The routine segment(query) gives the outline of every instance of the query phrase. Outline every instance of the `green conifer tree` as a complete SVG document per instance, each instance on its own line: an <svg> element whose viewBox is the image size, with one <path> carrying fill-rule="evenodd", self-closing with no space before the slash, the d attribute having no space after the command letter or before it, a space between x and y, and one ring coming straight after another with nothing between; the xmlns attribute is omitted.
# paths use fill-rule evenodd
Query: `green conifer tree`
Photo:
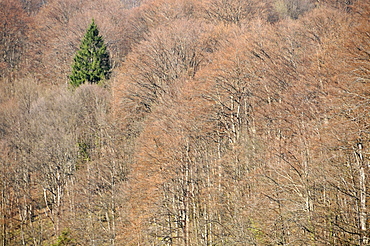
<svg viewBox="0 0 370 246"><path fill-rule="evenodd" d="M75 55L74 60L72 67L72 72L69 78L69 82L72 87L75 88L84 83L92 83L101 84L104 80L109 79L111 71L110 57L105 44L103 38L99 33L98 28L93 19L81 43L80 48Z"/></svg>

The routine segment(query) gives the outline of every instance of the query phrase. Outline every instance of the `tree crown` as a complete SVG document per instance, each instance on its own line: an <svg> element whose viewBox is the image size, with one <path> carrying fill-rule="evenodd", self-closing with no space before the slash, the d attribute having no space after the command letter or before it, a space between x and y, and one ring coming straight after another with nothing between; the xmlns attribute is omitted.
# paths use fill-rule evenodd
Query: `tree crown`
<svg viewBox="0 0 370 246"><path fill-rule="evenodd" d="M71 86L75 88L84 83L92 83L101 84L105 80L109 79L111 71L110 59L108 51L105 43L103 37L99 33L98 27L93 19L82 40L79 49L75 55L74 60L72 67L72 72L69 77L70 81L69 82Z"/></svg>

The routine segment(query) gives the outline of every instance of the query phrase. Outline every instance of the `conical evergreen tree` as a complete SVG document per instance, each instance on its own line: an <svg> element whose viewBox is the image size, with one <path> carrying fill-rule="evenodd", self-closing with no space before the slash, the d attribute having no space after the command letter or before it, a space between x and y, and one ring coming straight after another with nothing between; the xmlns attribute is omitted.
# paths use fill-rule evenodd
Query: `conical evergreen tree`
<svg viewBox="0 0 370 246"><path fill-rule="evenodd" d="M69 82L71 86L75 88L84 83L94 83L99 84L110 77L111 69L109 54L103 39L99 32L98 28L93 19L81 43L80 48L75 55L74 60L72 67L72 72L69 77L70 81Z"/></svg>

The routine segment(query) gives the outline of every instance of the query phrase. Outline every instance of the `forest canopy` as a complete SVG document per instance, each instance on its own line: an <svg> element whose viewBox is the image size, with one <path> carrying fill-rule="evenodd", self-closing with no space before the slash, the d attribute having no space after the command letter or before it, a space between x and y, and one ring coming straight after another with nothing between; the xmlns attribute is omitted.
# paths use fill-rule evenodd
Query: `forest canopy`
<svg viewBox="0 0 370 246"><path fill-rule="evenodd" d="M127 0L1 0L0 8L0 245L315 245L370 245L370 93L370 2L355 0ZM94 78L77 76L87 70L93 71ZM97 48L92 52L88 47L94 41Z"/></svg>

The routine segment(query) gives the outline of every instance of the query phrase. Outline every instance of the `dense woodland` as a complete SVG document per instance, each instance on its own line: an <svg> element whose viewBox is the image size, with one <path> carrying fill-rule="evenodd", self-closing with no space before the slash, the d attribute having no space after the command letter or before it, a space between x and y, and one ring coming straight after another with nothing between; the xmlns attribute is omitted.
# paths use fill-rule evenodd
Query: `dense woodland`
<svg viewBox="0 0 370 246"><path fill-rule="evenodd" d="M236 245L370 245L370 2L365 0L46 0L0 0L0 237L1 245ZM109 50L112 68L110 79L100 85L85 83L72 91L68 85L72 62L85 31L93 18Z"/></svg>

